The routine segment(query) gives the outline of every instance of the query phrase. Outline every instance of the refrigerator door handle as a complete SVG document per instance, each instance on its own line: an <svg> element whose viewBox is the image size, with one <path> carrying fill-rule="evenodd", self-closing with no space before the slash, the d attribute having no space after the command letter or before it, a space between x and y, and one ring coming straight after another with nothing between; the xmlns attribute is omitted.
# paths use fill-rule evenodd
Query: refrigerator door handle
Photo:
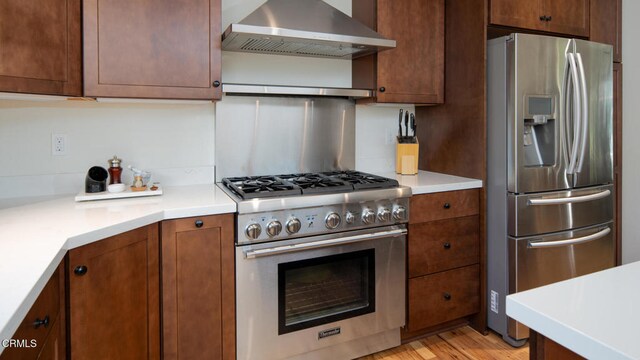
<svg viewBox="0 0 640 360"><path fill-rule="evenodd" d="M573 53L568 53L567 55L569 62L571 85L572 83L572 98L573 102L572 123L571 129L566 129L573 132L573 140L571 146L571 150L569 164L567 171L567 174L576 174L576 167L578 152L578 146L580 142L581 131L581 126L580 126L582 118L581 113L581 102L579 90L580 88L578 78L578 72L575 57ZM570 112L568 108L566 112Z"/></svg>
<svg viewBox="0 0 640 360"><path fill-rule="evenodd" d="M561 94L561 104L563 104L564 110L563 118L565 123L560 128L560 136L563 159L566 167L569 165L569 148L571 145L569 136L571 124L569 120L571 119L570 102L571 96L570 98L571 77L570 64L567 56L565 63L565 67L563 79L563 90Z"/></svg>
<svg viewBox="0 0 640 360"><path fill-rule="evenodd" d="M558 198L548 198L528 199L528 205L558 205L570 203L574 203L591 201L601 199L607 197L611 195L611 191L608 189L597 193L586 195L572 197Z"/></svg>
<svg viewBox="0 0 640 360"><path fill-rule="evenodd" d="M588 123L588 104L587 89L586 78L582 58L580 53L576 53L575 56L579 74L580 86L580 95L582 108L581 111L580 127L579 131L581 131L580 142L580 148L577 165L575 172L578 173L581 171L586 150Z"/></svg>
<svg viewBox="0 0 640 360"><path fill-rule="evenodd" d="M546 242L537 242L529 241L528 246L530 248L546 248L566 246L580 244L596 240L601 238L607 235L611 232L611 228L607 227L596 233L589 235L577 238L562 240Z"/></svg>

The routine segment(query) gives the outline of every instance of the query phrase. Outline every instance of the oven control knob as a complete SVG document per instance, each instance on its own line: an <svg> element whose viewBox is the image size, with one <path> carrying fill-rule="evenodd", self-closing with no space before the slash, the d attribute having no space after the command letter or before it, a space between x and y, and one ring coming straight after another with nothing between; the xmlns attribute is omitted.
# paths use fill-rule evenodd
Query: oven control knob
<svg viewBox="0 0 640 360"><path fill-rule="evenodd" d="M373 224L375 221L375 214L373 210L369 209L365 209L362 214L362 220L364 224Z"/></svg>
<svg viewBox="0 0 640 360"><path fill-rule="evenodd" d="M407 214L406 208L403 206L398 206L393 212L393 217L395 220L400 221L406 220Z"/></svg>
<svg viewBox="0 0 640 360"><path fill-rule="evenodd" d="M334 229L338 227L340 225L341 221L341 216L334 212L330 212L326 217L325 220L325 224L328 229Z"/></svg>
<svg viewBox="0 0 640 360"><path fill-rule="evenodd" d="M347 224L353 224L355 221L355 215L351 212L347 212L345 215L345 220Z"/></svg>
<svg viewBox="0 0 640 360"><path fill-rule="evenodd" d="M286 231L290 234L294 234L298 232L301 228L301 223L297 218L293 218L289 220L288 220L286 224Z"/></svg>
<svg viewBox="0 0 640 360"><path fill-rule="evenodd" d="M275 220L270 222L269 222L267 226L267 234L271 237L277 236L281 231L282 229L282 225L280 221Z"/></svg>
<svg viewBox="0 0 640 360"><path fill-rule="evenodd" d="M245 230L245 233L248 239L254 240L258 238L260 236L261 232L261 227L258 223L255 223L248 225Z"/></svg>
<svg viewBox="0 0 640 360"><path fill-rule="evenodd" d="M382 222L387 222L391 221L392 215L390 210L386 208L382 208L378 213L378 220Z"/></svg>

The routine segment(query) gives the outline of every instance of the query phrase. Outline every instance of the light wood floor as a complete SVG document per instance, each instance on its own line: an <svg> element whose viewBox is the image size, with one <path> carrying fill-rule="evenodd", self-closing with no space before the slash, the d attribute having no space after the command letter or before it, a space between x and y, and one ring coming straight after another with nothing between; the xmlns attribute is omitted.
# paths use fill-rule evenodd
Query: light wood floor
<svg viewBox="0 0 640 360"><path fill-rule="evenodd" d="M510 359L527 360L529 356L528 344L520 348L513 348L502 340L495 332L485 336L478 333L471 328L467 326L406 344L389 350L363 357L357 360L415 360L438 359Z"/></svg>

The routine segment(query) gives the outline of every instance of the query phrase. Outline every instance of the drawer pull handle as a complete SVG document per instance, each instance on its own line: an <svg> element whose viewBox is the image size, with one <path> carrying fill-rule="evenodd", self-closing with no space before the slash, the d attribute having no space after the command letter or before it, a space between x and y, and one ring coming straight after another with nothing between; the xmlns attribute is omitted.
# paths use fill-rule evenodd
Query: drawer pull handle
<svg viewBox="0 0 640 360"><path fill-rule="evenodd" d="M49 321L49 317L48 315L43 318L45 319L36 318L36 319L33 323L34 328L37 329L41 326L43 326L46 328L48 327Z"/></svg>
<svg viewBox="0 0 640 360"><path fill-rule="evenodd" d="M444 204L443 207L445 209L450 209L451 206L450 203L449 204L448 202Z"/></svg>
<svg viewBox="0 0 640 360"><path fill-rule="evenodd" d="M451 248L451 244L448 242L447 242L443 244L444 248L445 249L449 249Z"/></svg>
<svg viewBox="0 0 640 360"><path fill-rule="evenodd" d="M205 223L201 220L197 220L195 221L195 225L197 228L201 228L204 224Z"/></svg>
<svg viewBox="0 0 640 360"><path fill-rule="evenodd" d="M75 267L74 272L75 275L79 276L83 276L87 273L88 269L86 266L82 265L80 266Z"/></svg>
<svg viewBox="0 0 640 360"><path fill-rule="evenodd" d="M451 294L446 292L443 295L444 299L447 301L451 300Z"/></svg>

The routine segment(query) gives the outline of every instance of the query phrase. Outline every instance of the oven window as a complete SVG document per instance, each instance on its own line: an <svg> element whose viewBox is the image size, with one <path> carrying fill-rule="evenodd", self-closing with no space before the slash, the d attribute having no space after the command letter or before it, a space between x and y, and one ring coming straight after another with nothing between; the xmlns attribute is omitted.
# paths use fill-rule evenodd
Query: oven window
<svg viewBox="0 0 640 360"><path fill-rule="evenodd" d="M375 311L375 253L373 248L367 250L278 264L279 335L315 326L370 313Z"/></svg>

